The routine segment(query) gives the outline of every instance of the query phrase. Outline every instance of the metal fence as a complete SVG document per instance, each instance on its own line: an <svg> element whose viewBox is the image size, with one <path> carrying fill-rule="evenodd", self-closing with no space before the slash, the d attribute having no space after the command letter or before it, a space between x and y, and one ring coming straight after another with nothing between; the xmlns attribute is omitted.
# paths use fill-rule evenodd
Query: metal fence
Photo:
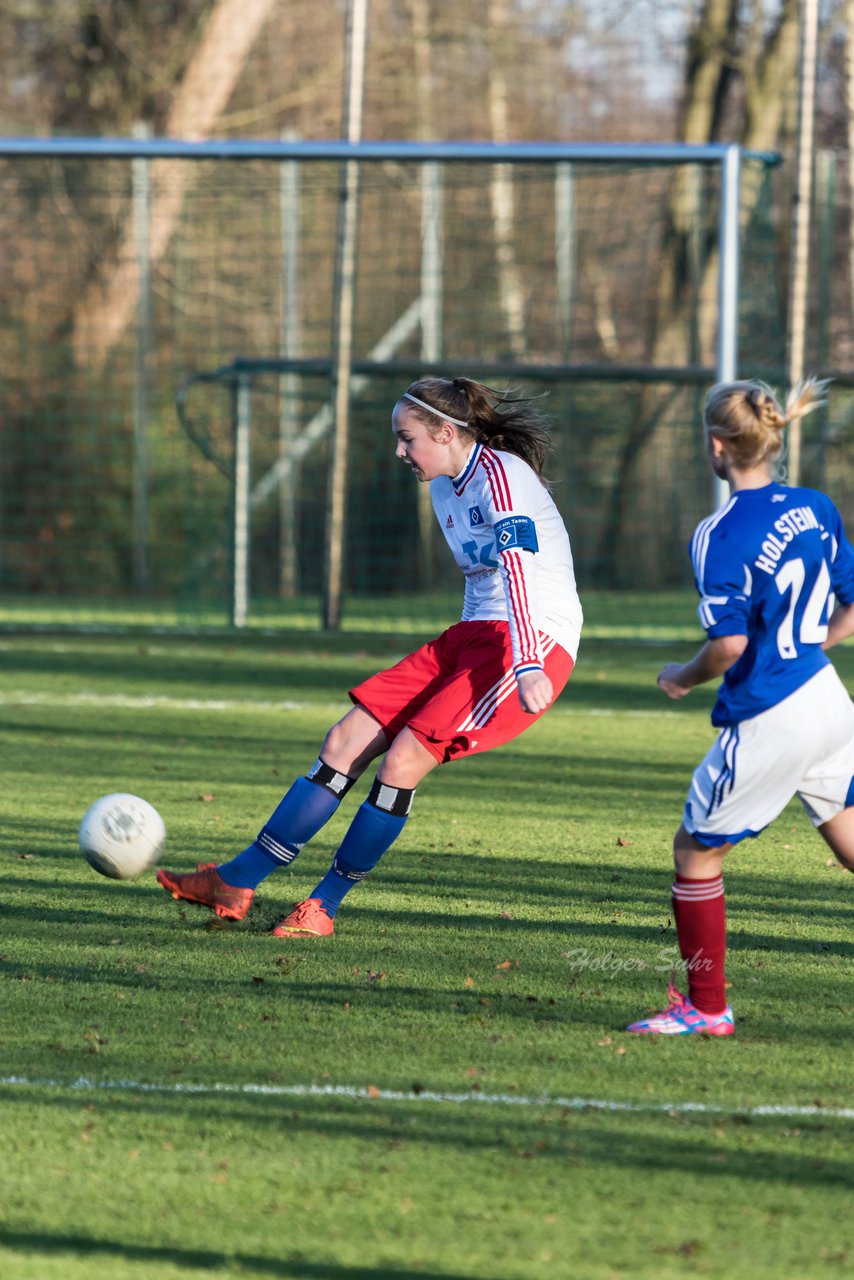
<svg viewBox="0 0 854 1280"><path fill-rule="evenodd" d="M662 588L687 582L685 546L694 524L715 500L703 453L698 411L706 386L717 378L757 372L779 382L784 359L779 180L773 157L744 155L737 147L489 146L441 144L187 143L147 140L0 139L0 232L9 269L1 285L0 621L128 619L245 624L274 617L285 601L298 601L320 617L331 590L327 530L338 519L342 594L377 595L443 589L456 581L421 492L393 458L389 411L408 380L427 371L471 376L545 397L556 446L550 477L572 536L581 586ZM848 483L839 445L847 429L848 393L843 391L806 443L807 478ZM342 166L358 165L358 231L352 280L340 274ZM349 444L345 491L337 500L329 484L331 451L342 423L335 392L344 378ZM345 370L338 366L347 289L353 319Z"/></svg>

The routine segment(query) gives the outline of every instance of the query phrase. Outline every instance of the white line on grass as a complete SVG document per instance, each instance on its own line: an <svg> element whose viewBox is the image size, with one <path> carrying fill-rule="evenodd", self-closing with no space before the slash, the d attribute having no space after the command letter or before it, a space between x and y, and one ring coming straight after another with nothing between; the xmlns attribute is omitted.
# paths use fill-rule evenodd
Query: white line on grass
<svg viewBox="0 0 854 1280"><path fill-rule="evenodd" d="M554 1108L577 1111L598 1111L616 1113L686 1115L702 1114L744 1117L854 1119L854 1108L825 1107L820 1105L764 1105L737 1107L695 1102L626 1102L612 1100L544 1095L532 1096L475 1092L455 1093L422 1089L407 1091L381 1089L376 1086L332 1085L268 1085L257 1083L235 1084L163 1083L126 1080L96 1080L83 1077L71 1081L9 1076L0 1078L0 1086L11 1088L53 1088L84 1092L108 1091L181 1095L209 1095L220 1094L300 1098L339 1098L357 1100L415 1103L473 1104L530 1108Z"/></svg>
<svg viewBox="0 0 854 1280"><path fill-rule="evenodd" d="M71 694L55 694L21 691L23 692L0 693L0 706L28 706L73 707L86 706L143 710L148 709L167 709L213 711L226 711L251 709L281 711L298 711L317 706L317 703L290 700L278 701L243 699L204 699L182 698L160 695L101 694L86 692Z"/></svg>
<svg viewBox="0 0 854 1280"><path fill-rule="evenodd" d="M71 694L21 691L0 692L0 706L17 707L40 706L64 708L85 706L136 710L169 709L212 712L243 711L299 711L324 708L335 704L325 702L286 700L278 701L232 698L212 699L183 698L164 695L150 695L104 694L85 691ZM619 714L621 718L654 718L673 715L672 709L665 707L660 710L619 709L603 707L576 708L568 705L553 708L551 714L571 714L576 718L583 715L608 716Z"/></svg>

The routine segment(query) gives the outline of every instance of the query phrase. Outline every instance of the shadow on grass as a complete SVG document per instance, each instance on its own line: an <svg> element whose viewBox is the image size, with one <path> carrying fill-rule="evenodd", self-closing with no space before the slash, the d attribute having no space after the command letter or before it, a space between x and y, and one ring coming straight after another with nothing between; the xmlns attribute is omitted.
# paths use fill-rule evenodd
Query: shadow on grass
<svg viewBox="0 0 854 1280"><path fill-rule="evenodd" d="M224 782L237 781L254 783L267 780L271 758L279 762L291 752L299 754L293 777L300 775L316 756L322 733L290 721L284 710L273 721L274 728L263 738L245 713L211 712L206 717L203 733L179 710L160 709L155 719L141 718L140 712L128 707L111 711L108 733L104 728L103 709L85 714L68 711L76 723L62 723L40 712L40 720L28 715L25 723L0 725L0 731L7 744L6 765L17 773L43 779L53 760L70 788L78 778L77 794L87 795L98 775L135 777L152 785L152 772L167 773L170 781L208 779ZM350 704L341 699L339 714L343 715ZM40 738L51 747L32 746ZM324 727L335 717L324 714Z"/></svg>
<svg viewBox="0 0 854 1280"><path fill-rule="evenodd" d="M383 1265L376 1267L305 1261L302 1257L276 1259L236 1252L228 1254L219 1251L150 1246L94 1239L85 1236L16 1231L0 1226L0 1244L12 1252L29 1254L72 1255L77 1258L113 1258L131 1262L172 1265L201 1270L228 1273L233 1266L238 1274L255 1273L298 1280L396 1280L412 1280L413 1270ZM436 1272L426 1270L418 1266L417 1275L421 1280L470 1280L464 1273Z"/></svg>
<svg viewBox="0 0 854 1280"><path fill-rule="evenodd" d="M32 1009L57 1000L101 1000L110 1017L115 992L135 992L146 1001L139 1008L157 1008L163 1002L230 1023L240 1018L313 1019L329 1033L331 1025L324 1021L350 1017L353 1036L362 1036L368 1022L387 1019L405 1041L408 1033L442 1025L442 1034L453 1034L453 1027L479 1028L478 1034L535 1034L607 1028L622 1031L631 1016L661 1005L670 972L678 959L673 935L660 934L655 942L632 930L634 943L627 943L626 930L581 924L565 938L540 921L538 935L516 935L509 929L471 929L463 939L443 915L435 918L429 957L412 956L411 944L401 943L384 930L412 918L403 913L360 912L348 937L295 944L230 930L214 941L199 931L166 950L167 937L148 928L145 935L114 929L76 939L76 956L44 958L56 937L56 925L44 928L44 946L34 933L29 955L2 965L5 982L24 985L19 993ZM826 1049L850 1044L848 1007L854 997L851 971L838 967L838 953L851 954L851 945L835 942L820 954L808 940L768 940L792 959L762 963L756 978L756 938L739 936L731 953L730 970L740 1033L752 1042L820 1044ZM819 1001L820 1014L807 1023L802 1012ZM15 986L7 985L7 1000L19 999ZM760 981L771 991L768 999L753 983ZM244 939L244 954L235 955L235 944ZM115 932L123 946L107 944ZM221 941L231 957L223 959Z"/></svg>
<svg viewBox="0 0 854 1280"><path fill-rule="evenodd" d="M87 639L86 649L70 647L67 653L48 648L5 650L3 656L3 677L16 676L16 683L24 687L60 677L77 682L80 688L117 686L127 695L156 693L168 697L174 688L195 687L197 697L240 696L277 699L345 696L347 686L412 649L421 641L415 636L378 635L367 637L356 635L306 637L283 637L282 643L219 645L190 644L167 640L151 642L151 653L143 639L117 652L115 640L100 644L95 636Z"/></svg>
<svg viewBox="0 0 854 1280"><path fill-rule="evenodd" d="M421 929L488 935L507 942L531 934L551 934L559 941L645 941L658 944L669 920L671 871L611 861L601 867L576 860L516 860L499 856L409 850L382 864L370 886L355 892L342 909L341 923L352 913L353 926L372 932ZM791 882L735 868L727 883L731 928L757 948L797 954L815 951L821 929L850 920L851 905L843 875ZM4 876L5 898L0 913L7 921L33 921L55 930L57 926L143 927L147 933L183 912L190 924L204 924L208 913L192 904L175 904L155 884L62 883L56 906L28 900L28 893L43 893L54 881L36 866L31 873ZM296 871L265 883L246 922L236 932L265 933L279 917L283 908L303 897L326 871L329 856L311 858L304 853ZM815 926L815 937L786 937L762 930L761 919L779 921L789 915ZM408 897L412 905L407 910L383 910L382 899L385 888ZM854 955L854 945L836 938L829 946L836 955ZM654 930L644 919L631 923L641 912L659 922ZM427 897L431 905L419 910L418 896ZM741 925L746 914L754 916L753 924Z"/></svg>
<svg viewBox="0 0 854 1280"><path fill-rule="evenodd" d="M789 1140L781 1142L778 1122L753 1119L747 1115L690 1117L612 1114L598 1110L570 1111L557 1105L541 1109L484 1107L476 1101L454 1104L419 1101L416 1093L400 1100L264 1097L220 1093L206 1096L98 1095L98 1110L140 1117L174 1117L176 1125L192 1127L195 1115L208 1132L228 1134L243 1128L256 1132L260 1149L267 1148L278 1136L297 1146L302 1134L312 1144L320 1138L413 1149L419 1145L444 1149L458 1157L492 1151L495 1160L511 1162L495 1169L498 1180L513 1168L513 1161L554 1164L576 1172L586 1166L636 1171L639 1177L662 1174L678 1178L740 1181L755 1194L756 1186L850 1188L854 1167L851 1158L827 1154L828 1128L819 1120L799 1121L799 1139L809 1149L796 1151ZM39 1098L39 1105L78 1111L80 1094ZM852 1128L834 1120L832 1131L839 1151ZM33 1104L33 1090L4 1095L7 1102ZM343 1270L342 1277L362 1276L360 1271Z"/></svg>
<svg viewBox="0 0 854 1280"><path fill-rule="evenodd" d="M155 693L164 696L194 688L198 698L247 697L261 700L346 701L347 687L392 663L438 633L431 629L421 634L283 633L280 640L260 642L258 637L233 642L191 642L167 638L146 644L145 638L123 642L88 637L85 648L69 645L65 652L61 647L6 648L3 655L3 673L19 687L42 687L45 680L73 681L81 689L117 687L129 696ZM566 708L624 711L664 710L668 704L655 682L655 667L689 649L665 645L596 639L584 643L577 668L558 702ZM702 690L689 705L711 703L712 695ZM645 668L639 676L636 666L639 653ZM675 714L685 714L682 707L672 709Z"/></svg>
<svg viewBox="0 0 854 1280"><path fill-rule="evenodd" d="M602 850L603 864L544 858L517 861L510 857L411 850L398 856L390 853L375 874L367 904L357 890L342 909L342 924L351 906L358 910L360 921L372 930L423 928L454 931L474 927L509 941L527 933L549 932L569 940L588 937L609 941L622 939L658 941L670 916L671 869L640 866L612 859L610 851ZM791 913L800 923L814 922L817 929L851 920L852 908L847 880L842 874L792 882L734 868L728 880L728 903L734 928L742 928L741 919L748 913L778 920ZM287 894L297 902L327 868L326 858L298 864L285 883L268 883L279 901L269 905L269 921L263 888L259 894L248 927L264 931ZM775 950L799 952L813 950L817 938L783 938L749 928L755 945ZM412 904L408 910L387 911L382 908L383 887L408 895ZM418 895L445 898L439 909L418 910ZM844 941L833 942L834 953L854 955L854 948ZM656 929L643 921L630 923L641 912L656 918ZM591 908L610 919L590 920ZM500 909L512 906L512 918L499 916Z"/></svg>

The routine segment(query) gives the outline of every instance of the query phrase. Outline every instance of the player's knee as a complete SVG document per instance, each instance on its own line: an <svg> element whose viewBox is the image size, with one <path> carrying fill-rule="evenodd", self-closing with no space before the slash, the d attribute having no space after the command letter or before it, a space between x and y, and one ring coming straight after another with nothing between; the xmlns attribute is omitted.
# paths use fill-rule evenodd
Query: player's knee
<svg viewBox="0 0 854 1280"><path fill-rule="evenodd" d="M679 874L685 874L688 861L687 851L685 850L674 841L673 848L673 864L675 872Z"/></svg>
<svg viewBox="0 0 854 1280"><path fill-rule="evenodd" d="M328 730L320 751L320 757L325 763L352 778L358 778L370 762L378 757L387 747L387 736L375 720L359 708L354 708Z"/></svg>
<svg viewBox="0 0 854 1280"><path fill-rule="evenodd" d="M332 764L342 755L346 753L347 734L342 720L333 725L326 734L320 753L322 759Z"/></svg>
<svg viewBox="0 0 854 1280"><path fill-rule="evenodd" d="M673 839L673 857L675 870L679 874L691 877L707 877L719 874L722 868L723 858L730 847L729 843L721 846L705 846L698 841L681 825Z"/></svg>
<svg viewBox="0 0 854 1280"><path fill-rule="evenodd" d="M836 859L842 867L854 873L854 849L848 845L841 844L835 841L827 840L828 843Z"/></svg>
<svg viewBox="0 0 854 1280"><path fill-rule="evenodd" d="M320 752L321 759L331 766L351 776L357 776L364 766L360 758L365 751L364 735L358 732L359 727L348 714L331 727L327 733ZM374 753L368 753L368 758Z"/></svg>
<svg viewBox="0 0 854 1280"><path fill-rule="evenodd" d="M389 747L378 773L378 778L387 785L414 788L436 763L420 742L411 732L404 730L395 739Z"/></svg>
<svg viewBox="0 0 854 1280"><path fill-rule="evenodd" d="M381 768L382 780L394 784L398 776L409 773L415 760L415 752L411 741L407 738L399 736L390 746L384 758Z"/></svg>
<svg viewBox="0 0 854 1280"><path fill-rule="evenodd" d="M854 872L854 806L848 806L827 822L821 825L818 830L840 864L848 870Z"/></svg>
<svg viewBox="0 0 854 1280"><path fill-rule="evenodd" d="M672 850L674 866L677 871L682 871L684 862L693 844L684 828L681 825L674 835L672 843Z"/></svg>

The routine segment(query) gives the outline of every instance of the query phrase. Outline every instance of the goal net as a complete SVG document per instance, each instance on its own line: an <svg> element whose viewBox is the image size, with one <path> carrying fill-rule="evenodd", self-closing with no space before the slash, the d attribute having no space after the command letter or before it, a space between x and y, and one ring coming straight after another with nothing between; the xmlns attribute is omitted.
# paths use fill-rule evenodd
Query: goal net
<svg viewBox="0 0 854 1280"><path fill-rule="evenodd" d="M298 143L255 159L222 143L216 156L188 159L140 142L132 155L84 154L58 142L49 156L20 152L0 158L0 229L9 266L0 284L2 456L0 467L0 620L266 621L299 606L315 617L323 584L330 446L336 429L330 391L338 309L335 275L342 162L307 153ZM490 156L436 158L377 144L359 163L344 565L345 593L364 597L459 588L411 477L393 458L389 411L407 382L425 372L467 375L541 399L553 425L552 490L569 526L581 587L662 589L686 584L689 532L714 501L699 429L700 403L721 362L723 163L676 153L606 159L564 149L548 160L494 147ZM775 172L764 159L742 157L735 212L740 258L731 264L738 371L779 379L784 356Z"/></svg>

